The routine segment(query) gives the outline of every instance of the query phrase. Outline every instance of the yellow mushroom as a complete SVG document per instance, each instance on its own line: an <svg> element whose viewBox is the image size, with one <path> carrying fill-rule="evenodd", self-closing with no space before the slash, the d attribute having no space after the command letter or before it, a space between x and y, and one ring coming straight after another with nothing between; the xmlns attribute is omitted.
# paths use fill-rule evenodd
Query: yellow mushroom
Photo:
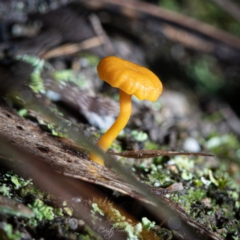
<svg viewBox="0 0 240 240"><path fill-rule="evenodd" d="M118 135L125 127L130 117L132 109L131 96L134 95L141 100L145 100L156 101L160 95L162 91L162 84L159 78L152 72L146 68L122 59L114 56L109 56L102 59L99 63L97 67L98 74L100 79L104 80L112 86L120 89L120 112L118 117L114 123L104 135L100 139L97 144L102 150L106 152L107 150ZM90 154L90 159L104 166L104 160L99 156L93 153Z"/></svg>

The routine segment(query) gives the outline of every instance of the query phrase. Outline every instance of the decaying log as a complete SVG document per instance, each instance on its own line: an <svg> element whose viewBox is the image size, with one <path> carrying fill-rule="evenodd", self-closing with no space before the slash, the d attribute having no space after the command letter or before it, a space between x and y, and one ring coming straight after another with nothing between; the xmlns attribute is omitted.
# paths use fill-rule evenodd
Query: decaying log
<svg viewBox="0 0 240 240"><path fill-rule="evenodd" d="M0 140L6 142L10 145L25 152L38 159L42 159L46 163L55 171L62 174L88 182L100 185L119 192L149 204L153 207L158 215L161 212L169 214L164 217L177 216L181 219L183 229L189 233L194 235L194 239L201 239L224 240L220 236L191 218L180 205L173 202L164 196L164 192L159 189L154 189L141 184L136 186L125 182L118 175L107 168L99 165L89 160L84 153L71 151L76 148L66 144L61 138L57 138L43 131L35 124L19 116L6 105L5 102L0 102ZM193 234L193 232L198 232L198 234ZM42 176L44 179L44 172Z"/></svg>

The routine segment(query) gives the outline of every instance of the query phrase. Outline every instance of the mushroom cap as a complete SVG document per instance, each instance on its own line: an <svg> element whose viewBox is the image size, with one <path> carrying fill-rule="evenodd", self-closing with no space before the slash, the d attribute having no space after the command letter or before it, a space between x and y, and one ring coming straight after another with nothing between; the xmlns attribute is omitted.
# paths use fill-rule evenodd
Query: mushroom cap
<svg viewBox="0 0 240 240"><path fill-rule="evenodd" d="M159 78L152 72L146 68L122 59L115 56L109 56L102 59L99 63L97 67L98 74L100 79L105 81L112 86L120 89L130 95L134 95L141 100L145 100L156 101L160 95L162 91L162 84Z"/></svg>

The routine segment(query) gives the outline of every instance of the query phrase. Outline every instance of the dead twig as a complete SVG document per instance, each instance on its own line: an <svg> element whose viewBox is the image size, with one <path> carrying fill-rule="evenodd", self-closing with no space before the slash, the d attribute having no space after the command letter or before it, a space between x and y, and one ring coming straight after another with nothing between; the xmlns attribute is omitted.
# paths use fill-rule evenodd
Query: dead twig
<svg viewBox="0 0 240 240"><path fill-rule="evenodd" d="M140 1L132 0L103 0L99 1L95 0L91 0L83 3L87 7L88 7L94 11L98 11L101 17L102 11L104 16L109 13L108 18L113 19L115 23L117 18L121 18L117 24L121 25L121 19L124 18L127 23L122 27L126 32L126 29L134 32L138 21L140 21L142 26L139 31L143 29L151 33L158 34L163 34L166 38L179 43L189 48L205 52L214 54L221 57L234 60L238 59L235 49L240 50L240 39L237 37L231 34L207 24L186 16L160 8L155 5Z"/></svg>
<svg viewBox="0 0 240 240"><path fill-rule="evenodd" d="M73 44L65 44L48 51L41 56L41 58L46 59L68 55L70 55L79 52L79 51L89 49L94 47L103 45L103 43L102 38L98 37L92 37L92 38L85 40L79 43Z"/></svg>
<svg viewBox="0 0 240 240"><path fill-rule="evenodd" d="M125 151L121 153L112 152L108 152L109 154L114 155L131 158L136 158L140 159L147 158L151 158L159 156L171 156L182 155L199 156L210 157L214 157L214 155L209 153L195 152L186 152L176 151L158 150L133 150L129 151Z"/></svg>
<svg viewBox="0 0 240 240"><path fill-rule="evenodd" d="M110 55L112 55L116 52L115 51L110 40L102 27L101 23L97 15L93 13L89 16L89 18L91 23L94 30L98 37L102 39L102 42L106 52L107 53Z"/></svg>

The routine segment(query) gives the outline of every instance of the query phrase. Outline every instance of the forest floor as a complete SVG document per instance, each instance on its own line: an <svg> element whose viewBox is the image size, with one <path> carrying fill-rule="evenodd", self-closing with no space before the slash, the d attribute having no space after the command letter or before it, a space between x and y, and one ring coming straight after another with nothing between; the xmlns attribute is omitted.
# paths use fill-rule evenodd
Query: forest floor
<svg viewBox="0 0 240 240"><path fill-rule="evenodd" d="M83 45L61 45L44 53L29 43L40 39L24 38L14 43L17 44L16 56L4 56L1 61L0 70L10 83L9 87L0 77L2 84L0 92L6 96L0 100L0 239L8 240L47 239L196 239L235 240L240 239L240 130L239 110L230 95L236 96L239 84L233 83L239 70L239 63L218 59L215 55L187 49L179 44L157 37L153 40L147 37L140 43L134 34L130 35L115 29L103 21L105 41L111 45L110 50L93 39L95 47L83 50ZM132 102L133 108L131 117L127 125L114 142L107 153L102 155L106 166L102 166L89 160L89 154L93 151L98 151L95 146L97 140L115 120L119 111L119 92L99 79L96 67L103 56L110 55L109 51L114 54L150 68L160 77L163 83L163 92L156 102L141 101L133 96ZM150 41L156 41L155 45L146 49ZM226 78L232 76L228 83L231 87L226 88ZM73 55L70 50L76 47L79 51ZM89 27L82 19L82 27ZM64 54L58 57L59 52Z"/></svg>

